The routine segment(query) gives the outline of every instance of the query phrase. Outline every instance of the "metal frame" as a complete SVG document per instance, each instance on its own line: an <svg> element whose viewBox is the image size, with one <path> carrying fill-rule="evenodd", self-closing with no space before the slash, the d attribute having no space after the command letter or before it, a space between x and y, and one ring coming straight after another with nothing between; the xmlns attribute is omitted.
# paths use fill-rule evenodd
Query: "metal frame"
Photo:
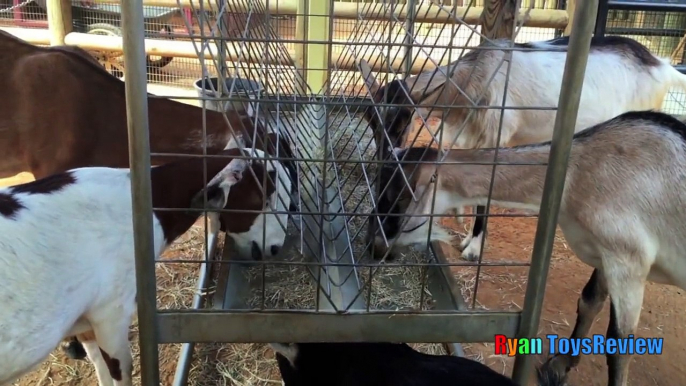
<svg viewBox="0 0 686 386"><path fill-rule="evenodd" d="M147 103L147 77L144 42L143 0L122 1L122 33L126 79L125 86L127 119L129 138L129 156L131 168L131 178L133 224L135 251L137 295L137 308L139 328L141 384L148 385L159 384L158 332L155 269L151 183L150 178L150 152Z"/></svg>
<svg viewBox="0 0 686 386"><path fill-rule="evenodd" d="M686 12L686 3L652 2L605 0L599 0L599 5L594 32L594 36L604 36L608 31L607 25L609 10L644 11L671 12L677 12L682 13ZM618 35L660 36L670 35L679 36L684 32L680 30L645 28L612 28L610 33ZM673 66L680 72L686 74L686 64Z"/></svg>
<svg viewBox="0 0 686 386"><path fill-rule="evenodd" d="M608 10L648 11L667 12L686 12L686 2L675 3L664 1L656 1L652 2L644 1L599 0L599 6L594 34L597 36L604 36L607 31ZM613 28L612 32L619 35L626 34L650 36L662 36L670 30L648 29L618 28ZM681 35L682 31L676 31L675 35Z"/></svg>
<svg viewBox="0 0 686 386"><path fill-rule="evenodd" d="M346 250L343 218L327 219L343 212L341 200L328 181L326 160L313 183L305 183L301 194L314 198L313 206L320 214L303 214L300 231L307 238L305 228L318 231L317 250L308 251L322 262L336 262L328 267L315 264L318 277L326 280L325 290L320 291L318 312L278 312L235 309L236 305L225 304L236 295L230 288L242 288L241 284L229 277L240 274L240 265L232 264L222 304L224 308L234 308L233 313L222 310L182 310L160 311L156 309L155 263L153 259L151 187L150 182L150 153L148 139L146 81L142 0L122 2L122 13L126 85L126 93L134 220L140 352L142 385L159 384L158 355L157 345L166 343L211 342L368 341L443 342L490 342L496 332L519 337L536 335L540 317L557 218L585 68L598 0L581 2L576 8L552 146L528 282L524 310L520 313L461 311L463 300L456 291L446 264L435 264L429 268L430 285L435 291L439 310L402 313L374 311L363 313L364 302L347 305L355 281L341 281L342 277L356 274L350 254L338 256L338 251ZM330 98L326 92L330 82L330 48L325 58L312 56L323 51L311 43L305 54L305 73L312 90L323 90L323 96L311 97L309 106L300 107L305 124L316 128L313 133L317 137L309 156L315 159L316 150L323 150L325 160L330 159L328 130L330 113L326 105ZM513 376L519 384L526 384L532 367L532 357L517 357ZM306 24L309 29L321 27L326 17L312 15ZM175 384L184 384L184 365L180 362ZM183 361L188 361L191 345L184 348ZM322 70L326 72L326 82L318 80ZM444 258L435 254L434 261L443 262ZM208 273L201 273L200 287L205 278ZM313 6L318 0L310 0L309 7ZM454 352L460 353L460 346L455 346ZM319 67L309 67L318 61ZM330 12L330 5L322 11ZM200 306L200 298L193 305Z"/></svg>

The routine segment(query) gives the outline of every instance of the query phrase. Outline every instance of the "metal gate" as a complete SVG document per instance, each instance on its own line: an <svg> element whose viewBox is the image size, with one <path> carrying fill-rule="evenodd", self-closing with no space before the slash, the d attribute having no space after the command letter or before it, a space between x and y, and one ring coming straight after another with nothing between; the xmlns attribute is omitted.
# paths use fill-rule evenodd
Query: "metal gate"
<svg viewBox="0 0 686 386"><path fill-rule="evenodd" d="M279 3L248 0L192 3L200 29L192 38L206 76L218 76L219 94L227 77L250 80L246 95L222 97L220 101L249 103L254 115L293 148L293 158L267 157L269 162L292 160L297 164L298 187L294 201L297 210L289 213L287 242L278 258L260 261L238 260L231 251L224 254L232 258L211 261L220 270L213 308L201 308L201 298L198 294L191 309L157 310L155 265L174 261L154 262L153 253L145 57L142 0L122 2L123 34L135 236L142 385L159 384L158 344L185 343L175 383L184 384L192 342L236 342L391 341L444 343L448 342L492 342L495 333L528 338L537 334L557 217L591 35L596 18L597 0L577 4L564 77L523 308L521 312L485 311L465 303L454 281L449 267L464 266L483 267L486 262L448 261L435 241L419 245L396 262L378 263L367 257L366 225L377 196L375 182L381 162L375 156L375 145L369 126L359 115L370 102L360 87L352 97L332 90L349 86L360 79L359 59L372 59L380 82L385 75L403 77L429 65L444 65L440 60L431 64L430 50L442 50L445 61L455 61L466 47L427 45L416 39L412 25L429 11L442 16L451 37L464 31L478 37L478 30L466 24L456 11L464 8L432 4L342 3L315 1L296 3L296 41L279 40L271 13L279 9ZM286 275L296 269L308 270L308 283L297 291L313 291L307 301L296 310L272 300L268 282L280 279L269 272L276 267L287 267ZM354 38L344 42L333 42L333 12L355 12ZM408 304L383 304L383 291L398 291L399 281L414 274L421 287L408 290ZM518 356L513 377L521 384L525 384L532 366L532 357ZM210 263L202 263L198 292L206 288ZM206 105L222 106L215 97L206 97ZM207 250L212 250L217 237L209 235ZM460 355L459 344L452 344L450 352ZM379 109L394 107L387 104L376 104ZM215 23L205 16L213 11ZM487 106L505 111L504 106ZM372 43L362 40L372 35ZM389 269L396 273L381 275Z"/></svg>

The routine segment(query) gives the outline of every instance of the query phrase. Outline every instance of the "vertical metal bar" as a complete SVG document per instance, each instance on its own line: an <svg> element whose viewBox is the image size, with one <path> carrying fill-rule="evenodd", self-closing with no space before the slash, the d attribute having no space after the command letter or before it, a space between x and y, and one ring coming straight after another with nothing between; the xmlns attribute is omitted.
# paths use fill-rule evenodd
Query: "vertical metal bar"
<svg viewBox="0 0 686 386"><path fill-rule="evenodd" d="M605 36L606 29L609 10L609 0L599 0L599 4L594 33L594 36L602 37Z"/></svg>
<svg viewBox="0 0 686 386"><path fill-rule="evenodd" d="M428 287L434 301L434 309L439 310L455 310L466 311L468 308L460 290L461 286L454 278L449 266L445 265L431 265L427 267L428 269ZM429 259L436 263L442 264L449 263L443 249L438 241L432 241L430 244L430 250ZM460 343L444 343L447 352L451 355L465 357L464 351Z"/></svg>
<svg viewBox="0 0 686 386"><path fill-rule="evenodd" d="M412 44L414 40L414 28L416 16L416 0L408 0L406 5L407 9L406 30L406 35L404 41L405 45L405 59L404 64L405 78L411 76L412 65L413 59L413 49Z"/></svg>
<svg viewBox="0 0 686 386"><path fill-rule="evenodd" d="M559 209L565 181L568 162L580 101L592 33L598 9L598 0L589 0L578 3L575 12L563 76L548 164L532 257L523 309L521 315L518 337L533 337L537 334L556 229ZM534 360L533 356L523 355L516 358L513 374L514 381L521 385L527 385Z"/></svg>
<svg viewBox="0 0 686 386"><path fill-rule="evenodd" d="M182 386L187 385L189 372L195 343L183 343L180 351L174 378L172 386ZM192 306L193 309L200 309L204 299L211 268L210 263L201 264L197 287L197 291L193 297ZM218 232L208 235L207 253L208 259L214 258L217 241Z"/></svg>
<svg viewBox="0 0 686 386"><path fill-rule="evenodd" d="M137 307L139 330L141 385L159 385L157 318L156 301L155 260L154 250L151 185L150 174L151 167L149 142L146 62L145 58L143 4L142 0L128 0L121 3L122 34L125 74L125 91L129 148L130 175L131 183L137 295Z"/></svg>
<svg viewBox="0 0 686 386"><path fill-rule="evenodd" d="M217 93L222 99L228 95L228 90L225 90L225 85L228 69L226 63L226 42L222 39L228 37L227 26L230 16L225 0L218 0L218 5L219 13L217 16L219 19L218 27L219 39L214 40L218 48L218 61L219 61L217 70L218 74ZM224 110L226 104L231 104L231 101L220 102Z"/></svg>
<svg viewBox="0 0 686 386"><path fill-rule="evenodd" d="M328 182L324 180L325 184L322 193L325 198L322 211L330 213L329 218L323 229L327 234L324 245L323 263L344 263L351 264L355 262L351 250L347 248L349 239L344 217L336 213L345 212L343 200L340 194L340 186L330 187ZM321 269L320 273L326 275L329 298L333 301L332 305L320 291L320 305L323 304L325 310L365 310L366 306L362 297L357 297L360 290L356 268L349 266L338 266L330 265ZM331 67L333 51L334 31L334 19L331 14L335 2L331 0L328 9L327 50L325 83L324 96L320 99L325 102L329 100L328 96L331 95ZM331 107L324 103L319 111L323 114L318 120L318 125L322 130L320 135L324 138L323 151L326 160L334 160L336 156L329 142L332 128ZM331 181L338 186L335 168L331 168Z"/></svg>

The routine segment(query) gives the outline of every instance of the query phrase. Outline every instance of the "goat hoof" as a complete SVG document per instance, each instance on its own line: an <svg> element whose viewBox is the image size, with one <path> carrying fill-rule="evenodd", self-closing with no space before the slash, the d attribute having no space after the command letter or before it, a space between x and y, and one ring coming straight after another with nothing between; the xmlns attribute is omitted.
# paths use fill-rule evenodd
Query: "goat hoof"
<svg viewBox="0 0 686 386"><path fill-rule="evenodd" d="M479 257L477 254L471 253L463 253L462 256L464 260L472 262L477 261L478 261Z"/></svg>
<svg viewBox="0 0 686 386"><path fill-rule="evenodd" d="M471 262L476 261L478 261L480 254L480 250L479 245L474 244L476 243L472 243L468 245L467 246L467 247L463 249L461 254L463 259L464 259Z"/></svg>
<svg viewBox="0 0 686 386"><path fill-rule="evenodd" d="M560 384L562 383L552 383L553 380L564 380L567 374L575 364L572 362L572 358L566 355L556 354L548 359L540 368L538 372L539 374L539 380L542 379L548 380L550 385ZM541 385L545 385L545 383L540 383Z"/></svg>
<svg viewBox="0 0 686 386"><path fill-rule="evenodd" d="M461 241L458 248L461 252L465 250L469 245L471 241L472 237L471 236L467 236Z"/></svg>
<svg viewBox="0 0 686 386"><path fill-rule="evenodd" d="M62 349L69 358L76 360L84 360L87 358L87 354L85 350L81 344L77 341L71 341L61 346Z"/></svg>
<svg viewBox="0 0 686 386"><path fill-rule="evenodd" d="M561 373L556 369L546 366L551 363L549 359L541 368L537 369L537 375L538 385L543 386L562 386L567 385L567 376L569 369Z"/></svg>

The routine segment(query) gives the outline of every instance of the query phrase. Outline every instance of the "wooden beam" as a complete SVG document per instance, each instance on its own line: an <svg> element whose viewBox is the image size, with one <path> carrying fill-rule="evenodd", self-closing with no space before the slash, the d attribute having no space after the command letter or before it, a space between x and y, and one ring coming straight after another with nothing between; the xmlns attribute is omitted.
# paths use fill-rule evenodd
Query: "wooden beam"
<svg viewBox="0 0 686 386"><path fill-rule="evenodd" d="M0 29L10 34L31 44L38 45L46 45L50 44L50 31L46 29L37 29L39 28L31 29L27 28L5 27L0 27Z"/></svg>
<svg viewBox="0 0 686 386"><path fill-rule="evenodd" d="M296 14L297 4L297 0L253 0L249 2L238 0L229 0L228 3L232 12L247 12L256 9L262 9L254 3L260 1L262 6L269 10L271 14ZM180 0L180 3L175 0L143 0L144 6L166 7L170 8L187 7L191 7L195 9L199 9L199 3L202 2L205 10L219 11L218 1L214 0ZM101 4L120 4L122 0L93 0L94 3Z"/></svg>
<svg viewBox="0 0 686 386"><path fill-rule="evenodd" d="M334 2L333 17L345 19L384 20L395 19L405 21L410 13L407 4L397 4L391 13L391 7L383 3L363 3ZM475 7L445 6L441 7L431 4L422 3L415 8L415 21L430 23L460 23L475 24L479 23L485 8ZM564 28L567 24L568 16L565 10L532 9L524 26L547 28ZM520 21L525 15L521 12L518 16ZM515 2L515 0L494 0L498 1L508 1ZM457 15L458 22L451 14ZM514 24L511 20L510 24Z"/></svg>
<svg viewBox="0 0 686 386"><path fill-rule="evenodd" d="M516 0L485 0L485 6L480 18L481 32L481 42L483 43L485 39L512 39L514 31L515 19L517 13Z"/></svg>
<svg viewBox="0 0 686 386"><path fill-rule="evenodd" d="M569 18L568 23L565 27L564 30L564 34L565 36L569 36L571 32L573 16L575 12L576 4L576 0L567 0L566 2L567 8L566 10Z"/></svg>
<svg viewBox="0 0 686 386"><path fill-rule="evenodd" d="M66 44L80 47L87 50L98 50L118 52L123 52L122 37L97 35L73 32L68 34L65 39ZM197 58L197 54L192 41L179 41L160 39L145 39L145 53L151 55L193 58ZM227 47L226 54L226 59L232 61L236 61L240 58L249 62L256 63L260 63L265 58L269 59L266 64L286 65L290 65L294 52L289 52L291 57L285 58L275 58L266 54L262 55L264 49L264 45L260 43L245 43L251 47L245 50L241 53L231 46ZM212 42L208 42L209 49L206 48L204 54L206 58L213 58L217 56L219 51L216 45Z"/></svg>
<svg viewBox="0 0 686 386"><path fill-rule="evenodd" d="M295 83L298 90L296 90L299 95L304 95L308 94L306 84L306 75L305 71L306 65L306 44L304 43L306 35L307 15L307 0L297 0L297 9L295 35L295 39L297 42L293 45L295 46L294 57L294 62L297 69L299 78Z"/></svg>
<svg viewBox="0 0 686 386"><path fill-rule="evenodd" d="M48 28L50 32L50 45L64 45L64 41L67 34L72 31L72 15L71 0L47 0L46 5L47 10Z"/></svg>
<svg viewBox="0 0 686 386"><path fill-rule="evenodd" d="M353 57L344 53L333 52L332 57L332 62L336 63L336 67L341 70L358 71L357 60L365 59L375 72L387 72L390 68L396 73L404 70L404 57L396 57L389 63L380 55L376 52L370 52L359 58ZM86 50L116 52L123 52L122 37L97 35L83 33L71 32L65 38L65 44L79 47ZM145 52L150 55L190 58L197 58L197 54L191 41L178 41L159 39L145 39ZM9 33L29 43L39 45L45 45L50 43L50 34L48 30L42 29L31 29L4 27L0 27L0 29ZM435 69L436 65L427 58L418 58L412 63L411 74L417 74L422 70L429 71ZM264 64L283 65L291 65L298 62L295 50L289 50L289 58L279 58L279 60L270 56ZM246 58L245 51L258 52L264 46L260 43L245 43L250 45L250 49L244 51L243 59L253 63L263 63L264 58L256 58L252 55ZM213 58L218 51L216 46L213 42L209 42L204 54L206 58ZM240 56L233 47L229 46L226 55L227 60L236 61ZM446 59L438 65L448 65L447 59ZM320 91L312 89L312 93Z"/></svg>
<svg viewBox="0 0 686 386"><path fill-rule="evenodd" d="M341 19L357 19L389 21L389 19L406 20L410 13L406 4L396 4L392 12L388 4L378 3L339 2L335 1L331 12L332 16ZM440 7L434 4L422 3L415 8L416 22L435 23L459 23L478 24L485 8L477 7L449 6L444 5ZM561 29L567 26L569 18L566 10L548 9L532 9L524 26ZM259 0L272 15L298 15L298 0ZM203 1L205 9L217 11L217 2L213 0L179 0L182 7L198 7L199 1ZM177 8L179 4L176 0L144 0L144 5ZM247 2L240 0L227 0L234 12L249 11ZM97 3L110 3L119 4L122 0L93 0ZM523 17L523 12L517 15L520 21ZM458 21L451 14L457 15Z"/></svg>

